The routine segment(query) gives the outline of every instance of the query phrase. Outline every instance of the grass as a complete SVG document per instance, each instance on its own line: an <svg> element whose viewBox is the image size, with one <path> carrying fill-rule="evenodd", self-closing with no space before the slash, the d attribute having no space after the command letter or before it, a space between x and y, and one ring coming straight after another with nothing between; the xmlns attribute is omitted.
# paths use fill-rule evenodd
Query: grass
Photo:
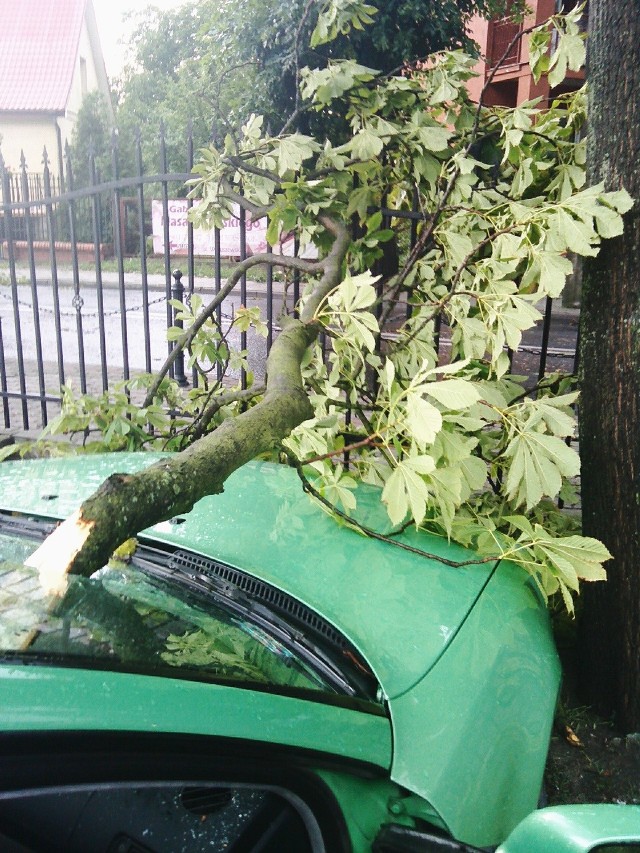
<svg viewBox="0 0 640 853"><path fill-rule="evenodd" d="M214 258L209 259L196 259L194 267L196 277L213 278L215 273ZM147 257L147 271L149 275L164 275L165 271L164 257ZM137 274L141 273L140 257L129 257L122 260L125 274L130 273ZM266 267L258 266L250 271L249 278L254 281L266 282L267 274ZM188 271L188 259L184 257L174 258L171 267L172 271L179 268L186 279ZM101 268L103 272L117 273L119 269L118 261L115 257L102 261ZM5 284L9 282L8 262L0 259L0 284ZM221 265L221 275L223 282L234 269L234 263L224 261ZM91 261L79 263L79 270L84 271L91 271L95 270L95 264ZM57 263L58 271L70 271L72 267L71 262ZM275 280L282 280L282 275L279 270L274 270L273 276ZM18 284L30 283L28 278L18 277ZM47 264L38 264L39 267ZM20 266L25 265L21 262Z"/></svg>
<svg viewBox="0 0 640 853"><path fill-rule="evenodd" d="M199 277L214 277L214 259L206 260L198 259L195 263L195 275ZM165 269L164 257L147 257L147 270L149 274L165 274ZM123 258L124 273L141 273L140 257ZM103 261L100 268L105 272L119 272L119 267L117 258L111 258ZM188 258L173 258L171 269L180 269L186 276L188 269ZM222 262L221 269L223 279L234 269L232 264ZM89 261L80 264L80 270L92 271L96 267L93 262ZM66 264L62 267L71 266Z"/></svg>

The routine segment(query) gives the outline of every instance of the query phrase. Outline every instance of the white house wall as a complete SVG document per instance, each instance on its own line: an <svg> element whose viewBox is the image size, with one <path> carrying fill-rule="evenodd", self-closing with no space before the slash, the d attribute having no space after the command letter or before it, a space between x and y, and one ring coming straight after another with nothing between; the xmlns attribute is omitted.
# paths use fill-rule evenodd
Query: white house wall
<svg viewBox="0 0 640 853"><path fill-rule="evenodd" d="M0 115L0 146L6 166L14 173L20 166L21 151L24 151L28 172L42 172L43 148L46 147L51 162L49 167L56 175L59 171L58 166L58 146L56 132L56 117L53 115L29 113L9 113L5 112Z"/></svg>
<svg viewBox="0 0 640 853"><path fill-rule="evenodd" d="M79 48L69 95L65 117L59 121L63 134L63 141L66 135L70 141L70 132L76 119L85 94L99 88L98 79L95 62L89 39L86 23L83 22L79 43ZM86 91L83 91L81 71L81 60L86 61Z"/></svg>
<svg viewBox="0 0 640 853"><path fill-rule="evenodd" d="M13 171L19 169L21 150L24 150L28 172L42 172L42 154L45 145L49 156L52 176L59 175L58 142L55 123L59 126L63 149L66 141L71 143L74 126L85 94L98 89L102 91L110 109L108 84L92 6L88 4L80 35L78 49L65 114L57 116L43 113L13 112L0 112L0 146L6 165ZM83 84L81 60L86 61L86 90Z"/></svg>

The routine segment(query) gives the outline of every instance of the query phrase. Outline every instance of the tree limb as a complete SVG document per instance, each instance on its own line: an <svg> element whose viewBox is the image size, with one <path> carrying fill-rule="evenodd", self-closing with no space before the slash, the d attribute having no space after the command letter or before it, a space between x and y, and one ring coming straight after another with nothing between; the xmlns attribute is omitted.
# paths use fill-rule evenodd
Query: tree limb
<svg viewBox="0 0 640 853"><path fill-rule="evenodd" d="M233 471L259 454L272 449L300 423L312 416L313 411L303 387L300 365L305 351L314 338L317 329L290 318L286 327L275 340L267 361L267 368L272 378L268 383L264 399L254 407L234 418L226 421L217 429L178 454L165 458L135 475L112 474L80 509L57 529L29 559L29 564L48 574L46 584L49 591L63 591L66 587L66 573L88 574L104 564L117 546L148 526L189 511L202 496L222 492L224 482Z"/></svg>
<svg viewBox="0 0 640 853"><path fill-rule="evenodd" d="M246 211L251 215L253 221L257 221L267 215L269 208L265 206L261 206L257 205L231 187L230 183L225 178L221 178L221 185L225 196L230 200Z"/></svg>
<svg viewBox="0 0 640 853"><path fill-rule="evenodd" d="M366 537L387 543L392 546L426 558L432 559L451 567L458 568L491 562L495 562L501 558L498 554L486 557L477 557L462 561L450 560L440 555L426 551L393 538L406 530L406 524L399 529L383 534L361 523L341 510L323 496L310 482L302 469L302 464L294 460L294 466L302 483L303 490L314 498L334 514L341 518L350 526Z"/></svg>
<svg viewBox="0 0 640 853"><path fill-rule="evenodd" d="M189 434L191 440L197 440L203 436L208 425L220 409L227 405L237 402L245 403L265 393L266 386L262 385L257 385L250 388L237 390L215 396L208 402L190 429Z"/></svg>
<svg viewBox="0 0 640 853"><path fill-rule="evenodd" d="M274 449L298 425L313 416L313 410L303 383L301 366L305 352L320 331L314 315L323 298L341 282L343 264L350 242L346 227L328 217L322 217L323 225L334 235L334 243L327 257L316 266L324 272L306 304L300 319L285 317L282 331L274 341L267 360L267 379L265 397L254 407L223 423L214 431L201 438L184 451L165 458L134 475L114 474L71 516L50 535L26 562L39 570L42 584L47 593L61 595L66 590L68 573L89 574L105 563L114 549L146 527L188 511L205 495L221 493L228 475L261 453ZM231 276L226 287L229 293L243 269ZM289 263L298 259L281 258Z"/></svg>
<svg viewBox="0 0 640 853"><path fill-rule="evenodd" d="M222 288L202 311L181 337L176 340L176 344L160 369L148 391L142 407L150 406L162 381L180 353L190 346L199 330L214 314L216 310L233 290L244 274L253 267L262 264L267 264L311 274L321 271L325 266L325 260L313 261L268 253L263 253L250 256L238 263Z"/></svg>
<svg viewBox="0 0 640 853"><path fill-rule="evenodd" d="M282 180L276 173L258 167L251 164L240 156L228 155L223 158L223 162L233 166L240 171L245 171L256 176L264 178L279 186L282 184Z"/></svg>

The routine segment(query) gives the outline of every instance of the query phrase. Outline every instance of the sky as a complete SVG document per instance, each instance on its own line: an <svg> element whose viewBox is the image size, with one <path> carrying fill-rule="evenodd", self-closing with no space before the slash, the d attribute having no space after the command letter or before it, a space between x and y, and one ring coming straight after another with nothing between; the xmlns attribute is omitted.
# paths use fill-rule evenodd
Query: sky
<svg viewBox="0 0 640 853"><path fill-rule="evenodd" d="M152 5L165 10L176 8L190 0L93 0L101 42L108 74L110 78L117 76L122 67L126 48L126 42L132 27L131 23L123 23L123 17L128 11L140 12Z"/></svg>

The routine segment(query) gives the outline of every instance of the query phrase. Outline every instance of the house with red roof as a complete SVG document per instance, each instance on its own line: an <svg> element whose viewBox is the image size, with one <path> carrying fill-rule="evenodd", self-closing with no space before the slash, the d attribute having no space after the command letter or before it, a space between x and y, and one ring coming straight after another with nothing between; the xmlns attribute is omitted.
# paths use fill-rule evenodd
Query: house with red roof
<svg viewBox="0 0 640 853"><path fill-rule="evenodd" d="M0 0L0 149L6 165L12 170L18 170L23 151L29 173L42 173L43 147L47 148L52 175L60 175L62 154L66 141L71 141L71 135L84 95L96 89L101 90L111 108L109 87L92 0Z"/></svg>

